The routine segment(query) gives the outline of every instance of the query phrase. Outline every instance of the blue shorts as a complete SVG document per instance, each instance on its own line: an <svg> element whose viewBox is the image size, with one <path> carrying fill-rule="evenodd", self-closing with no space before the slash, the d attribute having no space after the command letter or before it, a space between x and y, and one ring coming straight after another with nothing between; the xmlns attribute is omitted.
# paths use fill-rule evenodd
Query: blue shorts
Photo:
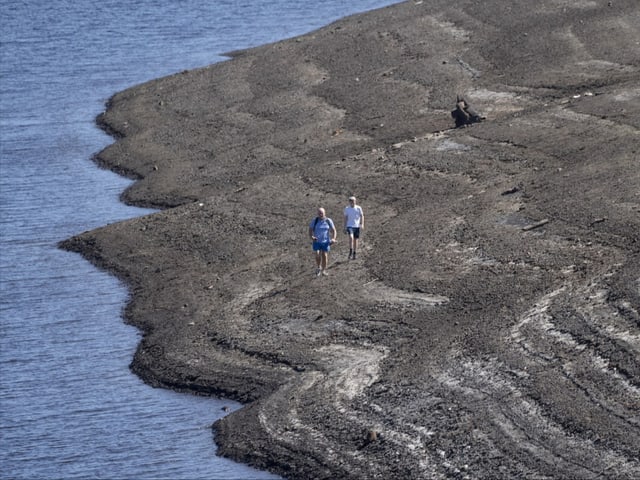
<svg viewBox="0 0 640 480"><path fill-rule="evenodd" d="M317 252L318 251L322 251L329 252L330 250L330 242L320 242L314 241L312 245L313 251Z"/></svg>
<svg viewBox="0 0 640 480"><path fill-rule="evenodd" d="M354 238L358 239L360 235L360 228L358 227L347 227L347 232L349 235L353 235Z"/></svg>

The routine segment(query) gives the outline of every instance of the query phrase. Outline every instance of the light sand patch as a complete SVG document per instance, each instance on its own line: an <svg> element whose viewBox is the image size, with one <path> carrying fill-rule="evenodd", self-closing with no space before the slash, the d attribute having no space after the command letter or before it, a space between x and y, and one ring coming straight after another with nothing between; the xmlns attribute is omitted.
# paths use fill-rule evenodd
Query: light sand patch
<svg viewBox="0 0 640 480"><path fill-rule="evenodd" d="M450 302L448 297L435 294L427 294L419 292L409 292L390 287L378 281L374 281L365 285L365 289L368 295L376 299L378 303L388 308L418 309L438 306Z"/></svg>
<svg viewBox="0 0 640 480"><path fill-rule="evenodd" d="M485 89L469 90L467 97L470 102L479 112L482 116L494 116L498 114L506 114L521 111L535 103L525 96L514 92L496 91Z"/></svg>
<svg viewBox="0 0 640 480"><path fill-rule="evenodd" d="M279 443L286 443L299 449L307 445L313 445L314 450L320 446L332 461L339 461L344 455L356 460L361 456L360 452L341 449L330 440L324 433L305 421L298 411L314 398L321 398L324 403L328 399L333 403L335 415L343 415L349 418L356 418L349 412L349 403L378 379L380 364L389 352L383 347L357 348L338 344L334 344L316 349L318 369L297 375L261 403L258 418L263 429Z"/></svg>
<svg viewBox="0 0 640 480"><path fill-rule="evenodd" d="M329 345L318 350L327 368L327 380L324 387L334 392L336 403L343 404L353 399L377 380L378 376L380 363L387 355L387 349L382 347L374 347L367 349L361 349L340 345Z"/></svg>
<svg viewBox="0 0 640 480"><path fill-rule="evenodd" d="M606 345L614 341L621 352L626 350L635 356L640 352L640 336L634 332L635 326L621 317L607 300L609 292L596 280L577 288L568 285L545 296L511 329L510 337L514 346L520 350L522 361L536 369L542 365L547 372L556 371L561 380L568 379L581 391L588 392L588 400L594 409L601 409L636 426L640 424L640 419L635 412L640 406L640 389L626 376L618 373L616 356L609 358L600 345ZM562 328L561 320L554 318L550 312L552 305L560 309L563 304L574 305L580 322L587 326L585 334L576 334L573 329Z"/></svg>
<svg viewBox="0 0 640 480"><path fill-rule="evenodd" d="M467 145L462 144L449 139L444 139L436 144L436 151L467 151L471 149L471 147Z"/></svg>
<svg viewBox="0 0 640 480"><path fill-rule="evenodd" d="M468 41L471 35L470 32L458 26L451 22L445 20L441 20L435 17L429 16L423 18L425 24L426 22L430 28L436 27L448 33L455 41L462 42Z"/></svg>
<svg viewBox="0 0 640 480"><path fill-rule="evenodd" d="M564 469L571 469L576 458L580 458L579 462L584 474L593 474L610 464L615 464L624 472L636 471L637 465L619 454L613 449L609 449L603 454L602 450L595 447L592 441L578 437L567 431L546 414L536 401L528 397L504 372L511 372L508 367L495 360L482 361L453 362L449 370L441 373L438 378L441 383L465 400L469 407L478 412L482 412L486 421L498 427L504 435L500 438L495 438L494 441L514 444L547 464L560 466Z"/></svg>
<svg viewBox="0 0 640 480"><path fill-rule="evenodd" d="M554 0L551 4L547 11L555 12L558 8L573 9L590 9L598 7L598 3L594 0ZM540 10L543 10L542 6L539 6Z"/></svg>
<svg viewBox="0 0 640 480"><path fill-rule="evenodd" d="M613 96L614 101L623 102L637 101L640 97L640 87L635 89L630 89L622 91Z"/></svg>

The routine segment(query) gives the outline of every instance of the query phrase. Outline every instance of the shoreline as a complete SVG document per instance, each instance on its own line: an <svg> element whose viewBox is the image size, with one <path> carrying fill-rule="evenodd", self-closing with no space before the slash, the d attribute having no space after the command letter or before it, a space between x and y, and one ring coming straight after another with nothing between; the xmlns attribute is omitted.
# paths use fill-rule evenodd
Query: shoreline
<svg viewBox="0 0 640 480"><path fill-rule="evenodd" d="M125 203L163 209L156 213L89 231L60 243L125 281L132 294L123 317L144 334L130 368L149 385L240 401L246 405L213 425L220 455L290 478L507 478L534 476L594 478L613 469L619 479L640 475L636 446L640 441L640 365L638 352L640 191L637 144L640 126L640 55L623 47L640 39L631 22L640 9L631 1L546 12L516 6L505 12L500 1L451 5L434 0L404 3L345 18L306 35L238 52L227 61L145 83L115 94L98 120L116 141L97 155L97 164L137 180L122 196ZM316 280L304 230L319 205L338 223L349 195L356 194L368 217L358 261L347 261L344 235L332 251L329 277ZM465 94L487 120L468 128L454 129L450 114L457 94ZM614 24L618 33L597 34Z"/></svg>

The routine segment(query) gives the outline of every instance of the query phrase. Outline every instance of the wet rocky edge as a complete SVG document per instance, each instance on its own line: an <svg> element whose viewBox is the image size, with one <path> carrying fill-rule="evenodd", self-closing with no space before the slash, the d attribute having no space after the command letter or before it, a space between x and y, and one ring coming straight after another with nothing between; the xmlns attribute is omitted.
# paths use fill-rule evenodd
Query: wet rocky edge
<svg viewBox="0 0 640 480"><path fill-rule="evenodd" d="M60 244L123 278L132 292L124 318L145 333L131 366L150 385L241 400L246 406L214 424L220 454L293 478L637 478L640 474L640 238L640 73L640 7L636 0L522 3L415 0L342 20L310 34L246 51L232 52L230 61L146 83L114 95L99 121L117 140L96 158L102 166L138 179L122 196L129 203L163 208L158 213L85 232ZM347 261L348 245L343 235L331 252L330 277L316 279L305 229L320 204L339 224L347 196L356 194L368 217L358 261ZM453 129L450 112L462 93L486 119L466 128Z"/></svg>

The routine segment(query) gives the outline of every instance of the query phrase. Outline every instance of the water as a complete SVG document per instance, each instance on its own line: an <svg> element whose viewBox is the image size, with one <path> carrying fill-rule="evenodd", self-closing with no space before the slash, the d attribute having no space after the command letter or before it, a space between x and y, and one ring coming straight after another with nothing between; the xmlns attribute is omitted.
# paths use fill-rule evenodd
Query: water
<svg viewBox="0 0 640 480"><path fill-rule="evenodd" d="M113 141L94 126L94 120L111 94L150 79L223 60L222 53L304 33L348 14L388 5L394 2L378 0L325 1L277 0L234 1L112 0L0 0L0 369L0 478L23 479L79 478L264 479L278 477L217 457L209 425L222 416L222 407L240 408L232 402L186 395L146 386L127 369L140 336L134 328L124 325L120 317L128 292L115 278L92 267L79 256L56 249L57 242L80 232L152 211L127 207L117 200L129 181L95 167L89 158Z"/></svg>

